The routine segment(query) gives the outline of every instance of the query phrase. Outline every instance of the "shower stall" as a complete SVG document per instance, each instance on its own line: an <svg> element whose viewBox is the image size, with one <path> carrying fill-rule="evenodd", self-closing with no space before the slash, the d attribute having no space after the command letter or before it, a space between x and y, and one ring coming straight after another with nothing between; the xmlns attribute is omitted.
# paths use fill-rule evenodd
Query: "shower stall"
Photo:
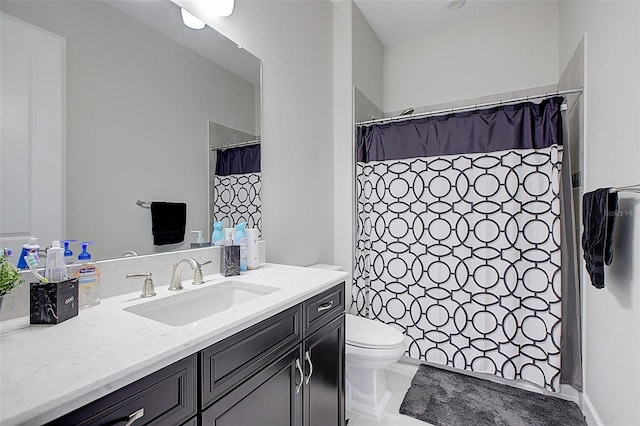
<svg viewBox="0 0 640 426"><path fill-rule="evenodd" d="M580 94L580 89L524 98L416 114L408 112L393 119L376 119L358 123L356 134L356 233L351 312L392 325L405 334L408 357L425 362L517 380L526 380L556 393L563 382L581 390L579 291L576 263L569 150L565 149L568 138L563 120L566 96Z"/></svg>

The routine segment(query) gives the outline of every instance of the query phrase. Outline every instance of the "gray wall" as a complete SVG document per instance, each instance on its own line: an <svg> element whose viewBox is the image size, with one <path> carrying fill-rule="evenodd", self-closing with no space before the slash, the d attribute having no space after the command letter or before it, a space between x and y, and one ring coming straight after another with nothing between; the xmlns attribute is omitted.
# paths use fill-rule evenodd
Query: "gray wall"
<svg viewBox="0 0 640 426"><path fill-rule="evenodd" d="M374 104L381 109L383 105L383 65L384 47L356 5L354 3L352 15L353 59L353 84Z"/></svg>
<svg viewBox="0 0 640 426"><path fill-rule="evenodd" d="M590 191L599 187L622 186L640 183L640 123L638 119L640 104L640 3L624 1L573 1L560 3L559 64L563 70L586 32L586 74L584 101L586 127L584 133L584 191ZM592 424L619 425L640 425L640 278L640 221L640 199L638 195L621 193L614 233L614 257L612 265L605 268L605 288L600 290L592 287L587 277L584 283L584 304L583 308L585 384L584 407Z"/></svg>

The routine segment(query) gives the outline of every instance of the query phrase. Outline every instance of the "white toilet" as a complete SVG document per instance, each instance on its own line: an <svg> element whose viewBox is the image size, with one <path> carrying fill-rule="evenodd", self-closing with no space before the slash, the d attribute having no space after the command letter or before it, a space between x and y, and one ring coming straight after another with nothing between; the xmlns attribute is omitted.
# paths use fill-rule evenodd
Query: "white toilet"
<svg viewBox="0 0 640 426"><path fill-rule="evenodd" d="M351 411L378 421L384 416L391 394L387 389L384 368L398 361L405 351L405 344L404 335L390 326L381 322L348 314L346 314L346 346L345 350L346 358L346 373L351 386Z"/></svg>
<svg viewBox="0 0 640 426"><path fill-rule="evenodd" d="M353 315L346 314L345 351L347 383L347 406L348 410L375 420L379 420L384 416L391 394L387 389L384 369L398 361L405 351L405 342L404 335L392 327L381 322ZM342 270L341 266L322 264L316 264L309 266L317 269Z"/></svg>

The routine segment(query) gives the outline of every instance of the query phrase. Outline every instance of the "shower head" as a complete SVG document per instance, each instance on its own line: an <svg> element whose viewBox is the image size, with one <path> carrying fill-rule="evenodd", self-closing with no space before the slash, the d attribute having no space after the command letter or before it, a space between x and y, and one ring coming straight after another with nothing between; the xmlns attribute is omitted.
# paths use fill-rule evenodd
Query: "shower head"
<svg viewBox="0 0 640 426"><path fill-rule="evenodd" d="M414 112L414 108L408 108L404 110L399 114L401 116L410 115Z"/></svg>

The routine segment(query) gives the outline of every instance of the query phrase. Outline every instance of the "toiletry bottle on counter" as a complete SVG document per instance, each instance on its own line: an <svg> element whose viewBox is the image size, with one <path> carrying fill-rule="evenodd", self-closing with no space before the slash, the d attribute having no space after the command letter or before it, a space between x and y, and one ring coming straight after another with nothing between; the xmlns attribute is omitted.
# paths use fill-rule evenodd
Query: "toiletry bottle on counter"
<svg viewBox="0 0 640 426"><path fill-rule="evenodd" d="M224 241L223 222L219 221L218 221L214 223L213 224L213 230L211 238L211 244L215 246L220 246L224 245Z"/></svg>
<svg viewBox="0 0 640 426"><path fill-rule="evenodd" d="M247 236L245 230L247 223L243 222L236 225L234 236L233 240L235 245L240 245L240 271L242 272L247 271L247 263L248 259L247 254Z"/></svg>
<svg viewBox="0 0 640 426"><path fill-rule="evenodd" d="M79 306L82 308L98 305L100 302L98 290L98 286L100 278L100 273L96 263L90 261L91 255L87 250L87 246L95 242L81 242L82 251L78 256L78 260L80 264L74 276L79 279L78 287L79 291Z"/></svg>
<svg viewBox="0 0 640 426"><path fill-rule="evenodd" d="M17 264L17 269L27 269L28 267L24 257L32 254L35 258L37 262L39 258L38 255L38 251L40 247L37 243L37 238L30 238L28 243L24 244Z"/></svg>
<svg viewBox="0 0 640 426"><path fill-rule="evenodd" d="M195 230L190 232L196 234L196 241L195 243L191 243L190 247L193 248L199 248L208 246L204 243L204 239L202 236L202 230Z"/></svg>
<svg viewBox="0 0 640 426"><path fill-rule="evenodd" d="M64 250L60 245L60 241L53 241L51 246L47 251L47 257L45 269L45 278L47 278L49 282L58 283L67 280L68 277L64 260Z"/></svg>
<svg viewBox="0 0 640 426"><path fill-rule="evenodd" d="M258 245L259 233L259 229L255 228L245 229L247 237L247 265L248 269L257 269L259 266L259 250Z"/></svg>
<svg viewBox="0 0 640 426"><path fill-rule="evenodd" d="M64 245L64 257L65 265L67 265L67 273L69 277L74 277L77 269L78 264L77 263L77 259L73 256L73 252L69 249L69 243L78 241L74 239L70 239L68 240L64 240L60 242Z"/></svg>

